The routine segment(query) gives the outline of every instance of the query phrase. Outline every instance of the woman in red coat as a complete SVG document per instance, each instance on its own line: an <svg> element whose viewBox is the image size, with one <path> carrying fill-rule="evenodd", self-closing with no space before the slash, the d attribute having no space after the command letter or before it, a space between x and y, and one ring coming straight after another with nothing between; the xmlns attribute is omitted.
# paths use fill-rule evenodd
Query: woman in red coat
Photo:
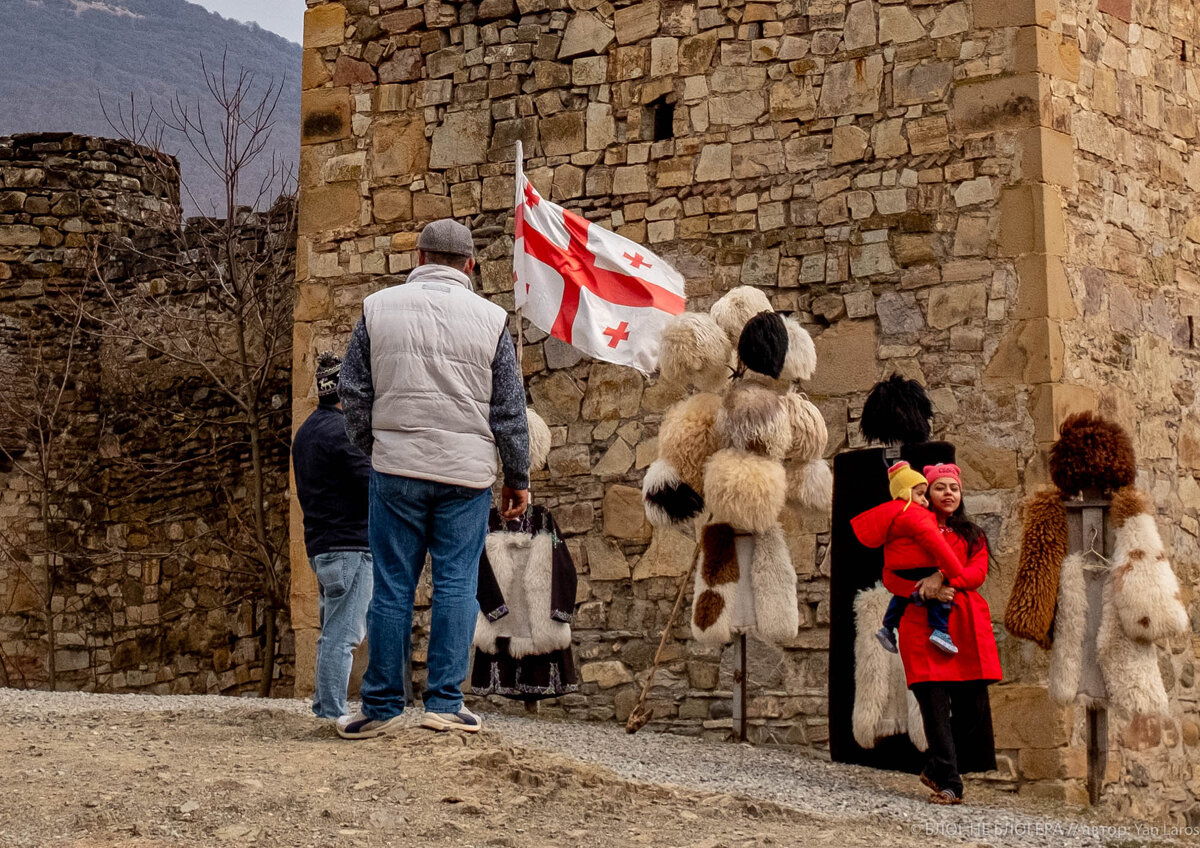
<svg viewBox="0 0 1200 848"><path fill-rule="evenodd" d="M965 564L959 574L945 578L940 572L916 582L884 572L883 583L891 593L907 598L916 589L922 598L943 600L954 604L949 617L950 635L959 650L957 654L946 654L928 642L931 633L927 613L915 603L907 608L899 626L899 645L909 687L919 702L929 746L927 764L921 776L922 783L934 790L929 802L941 804L962 803L962 773L992 770L996 767L993 734L987 686L1001 679L1002 674L988 604L978 591L988 575L988 551L985 533L966 517L962 501L961 470L954 464L925 467L924 472L929 485L927 496L945 540Z"/></svg>

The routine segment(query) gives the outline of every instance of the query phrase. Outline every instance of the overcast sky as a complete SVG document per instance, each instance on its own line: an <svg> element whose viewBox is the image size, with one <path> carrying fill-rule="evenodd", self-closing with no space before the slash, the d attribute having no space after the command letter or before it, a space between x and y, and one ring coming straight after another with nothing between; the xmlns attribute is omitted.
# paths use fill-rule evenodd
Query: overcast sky
<svg viewBox="0 0 1200 848"><path fill-rule="evenodd" d="M245 22L253 21L263 28L274 32L296 43L302 43L303 17L306 6L304 0L193 0L208 9L217 12L224 17Z"/></svg>

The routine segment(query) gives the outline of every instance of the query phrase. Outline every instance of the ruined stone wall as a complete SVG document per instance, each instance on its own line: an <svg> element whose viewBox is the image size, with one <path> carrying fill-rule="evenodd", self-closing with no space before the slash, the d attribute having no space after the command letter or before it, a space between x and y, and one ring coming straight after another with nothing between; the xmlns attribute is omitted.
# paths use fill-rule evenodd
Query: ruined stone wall
<svg viewBox="0 0 1200 848"><path fill-rule="evenodd" d="M239 458L220 455L219 440L197 431L194 421L173 420L168 401L180 399L214 421L236 414L197 374L190 374L104 335L102 321L84 320L75 345L68 343L77 303L83 298L86 312L100 319L106 314L91 262L96 241L129 237L142 248L174 243L167 230L179 227L179 186L163 177L160 154L121 142L62 134L39 134L0 139L0 362L7 377L0 417L2 447L31 469L48 456L54 534L48 545L61 554L51 605L58 689L171 693L252 691L261 672L261 612L247 595L245 579L220 545L194 545L194 539L231 539L236 533L245 498ZM47 682L46 578L49 559L40 510L41 479L8 462L0 463L0 656L4 686L44 686ZM75 378L66 386L51 450L41 454L28 415L66 367L69 353ZM153 261L102 247L95 256L115 288L149 284ZM286 429L270 451L276 468L268 495L281 521L286 496ZM285 623L276 692L291 691L290 634ZM285 369L270 382L281 410L287 410L290 376Z"/></svg>

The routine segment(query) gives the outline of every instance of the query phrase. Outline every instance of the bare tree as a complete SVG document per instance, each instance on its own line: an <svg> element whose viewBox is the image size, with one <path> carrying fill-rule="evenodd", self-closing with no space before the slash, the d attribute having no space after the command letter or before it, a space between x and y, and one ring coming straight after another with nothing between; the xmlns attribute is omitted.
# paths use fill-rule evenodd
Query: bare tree
<svg viewBox="0 0 1200 848"><path fill-rule="evenodd" d="M220 479L202 481L224 499L228 520L237 532L209 536L228 561L228 571L253 578L252 594L262 605L262 696L270 695L274 674L280 619L286 613L288 596L287 521L281 510L270 511L269 498L286 484L289 402L278 388L285 383L291 362L295 227L294 178L290 168L272 158L268 177L246 186L245 174L264 157L282 84L271 79L261 86L246 71L210 70L201 60L210 100L204 104L173 100L165 109L153 104L142 114L133 100L108 118L121 137L143 146L145 167L168 184L178 180L183 200L199 207L174 159L153 153L172 142L188 145L224 185L224 208L204 210L181 227L177 208L163 208L160 221L141 220L143 237L124 237L96 243L91 270L102 296L103 309L88 309L107 342L123 350L140 352L190 386L200 382L203 392L156 398L175 424L206 434ZM232 415L212 415L219 405L232 409ZM209 392L213 401L195 400Z"/></svg>

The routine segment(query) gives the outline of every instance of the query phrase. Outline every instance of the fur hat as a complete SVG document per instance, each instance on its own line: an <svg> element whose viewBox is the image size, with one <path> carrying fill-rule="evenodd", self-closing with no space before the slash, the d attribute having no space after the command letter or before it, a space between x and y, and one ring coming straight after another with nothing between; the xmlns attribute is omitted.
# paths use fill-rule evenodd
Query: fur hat
<svg viewBox="0 0 1200 848"><path fill-rule="evenodd" d="M780 396L766 387L750 382L738 381L726 396L716 418L715 425L719 444L723 447L731 447L781 460L790 450L793 440L787 407Z"/></svg>
<svg viewBox="0 0 1200 848"><path fill-rule="evenodd" d="M718 300L710 309L710 314L716 322L726 333L732 344L737 342L747 322L754 316L763 311L771 311L772 307L766 295L758 289L750 286L740 286L731 290Z"/></svg>
<svg viewBox="0 0 1200 848"><path fill-rule="evenodd" d="M527 416L530 448L530 471L542 469L546 464L551 447L552 437L548 426L538 413L532 408L528 408L526 412Z"/></svg>
<svg viewBox="0 0 1200 848"><path fill-rule="evenodd" d="M806 461L790 460L785 465L787 484L787 496L790 501L804 508L828 514L832 507L833 475L829 465L825 460L819 458Z"/></svg>
<svg viewBox="0 0 1200 848"><path fill-rule="evenodd" d="M889 491L893 499L912 501L914 488L921 485L928 485L925 477L911 468L910 464L905 461L899 461L888 469Z"/></svg>
<svg viewBox="0 0 1200 848"><path fill-rule="evenodd" d="M764 532L777 523L786 498L786 475L781 463L766 457L735 449L725 449L714 453L706 465L704 480L704 495L714 523L727 523L741 531L757 533Z"/></svg>
<svg viewBox="0 0 1200 848"><path fill-rule="evenodd" d="M319 402L323 404L336 404L339 400L338 389L342 359L331 351L324 351L317 354L316 383Z"/></svg>
<svg viewBox="0 0 1200 848"><path fill-rule="evenodd" d="M815 345L810 335L795 318L786 315L783 319L787 332L788 340L788 348L780 378L790 383L800 380L809 380L815 371L817 363Z"/></svg>
<svg viewBox="0 0 1200 848"><path fill-rule="evenodd" d="M676 470L679 478L703 496L704 465L717 447L715 423L723 399L715 394L701 393L682 400L667 410L659 429L658 443L659 457Z"/></svg>
<svg viewBox="0 0 1200 848"><path fill-rule="evenodd" d="M741 363L748 369L774 379L780 378L788 352L789 342L788 332L782 317L773 311L763 311L752 317L746 324L738 340L738 353Z"/></svg>
<svg viewBox="0 0 1200 848"><path fill-rule="evenodd" d="M916 381L894 374L889 378L876 384L865 401L861 417L861 432L868 441L886 444L914 444L928 441L931 433L930 421L933 415L932 404L924 388Z"/></svg>
<svg viewBox="0 0 1200 848"><path fill-rule="evenodd" d="M790 392L783 397L791 426L791 445L787 456L808 460L817 459L824 454L828 441L827 426L818 408L799 393Z"/></svg>
<svg viewBox="0 0 1200 848"><path fill-rule="evenodd" d="M1133 484L1136 478L1136 461L1132 442L1128 433L1116 423L1089 412L1082 412L1068 417L1060 427L1060 437L1050 450L1049 465L1051 479L1064 494L1074 495L1085 489L1111 491Z"/></svg>
<svg viewBox="0 0 1200 848"><path fill-rule="evenodd" d="M659 366L663 381L682 387L694 386L704 391L718 391L728 383L731 374L730 363L732 345L727 335L708 314L685 312L671 318L663 328L660 338Z"/></svg>

